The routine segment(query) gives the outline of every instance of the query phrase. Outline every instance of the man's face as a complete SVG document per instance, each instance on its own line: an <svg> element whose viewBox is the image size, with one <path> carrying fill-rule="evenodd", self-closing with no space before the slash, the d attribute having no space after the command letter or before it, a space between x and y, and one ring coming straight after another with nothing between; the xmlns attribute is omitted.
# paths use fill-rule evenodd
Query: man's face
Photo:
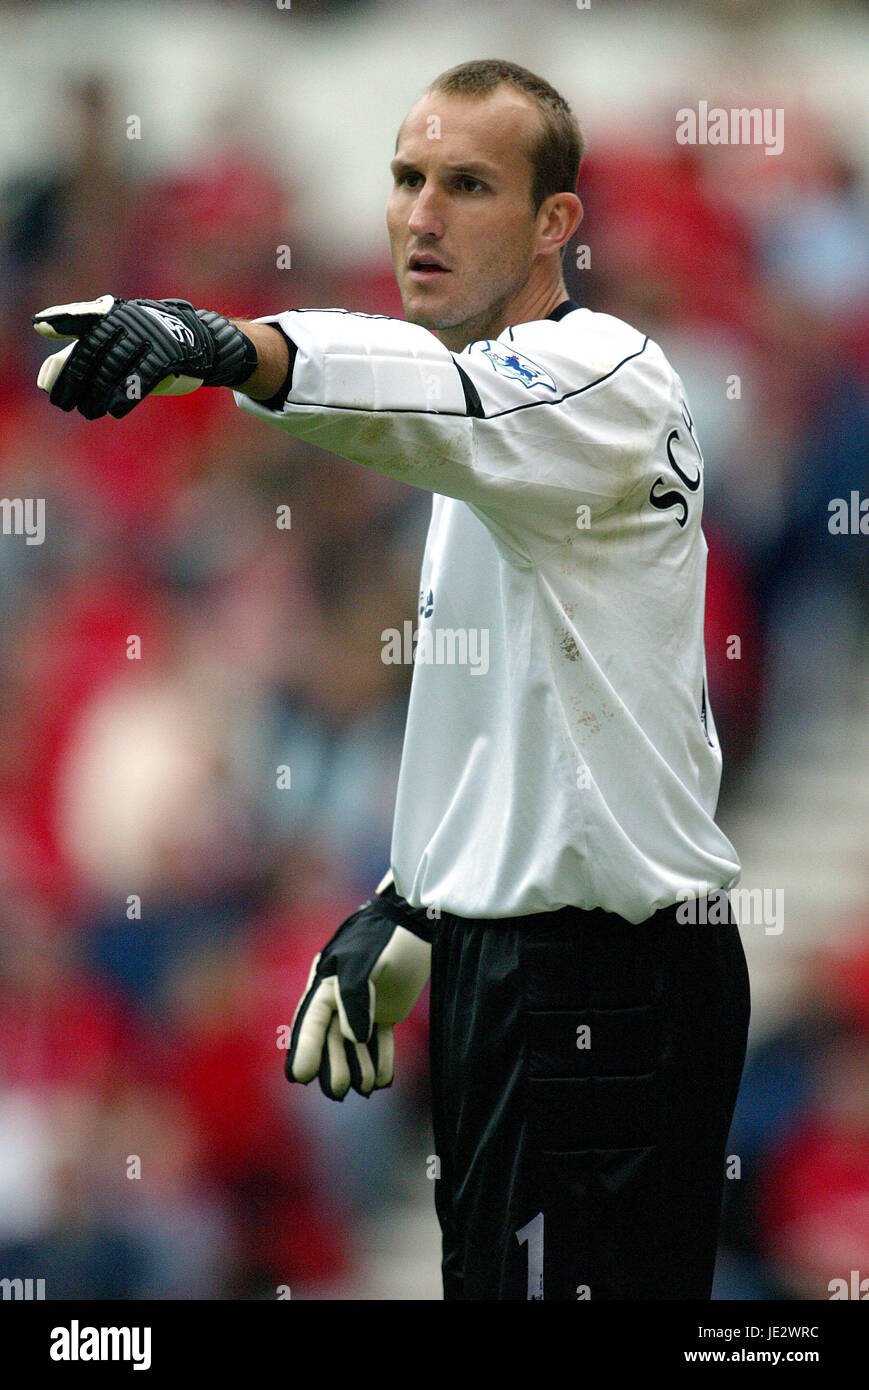
<svg viewBox="0 0 869 1390"><path fill-rule="evenodd" d="M435 330L452 351L480 337L491 336L488 330L499 321L501 309L526 285L534 259L536 217L531 201L532 172L529 155L539 129L539 115L531 102L506 86L486 98L470 99L430 93L412 108L401 129L392 169L395 183L386 210L393 262L407 320Z"/></svg>

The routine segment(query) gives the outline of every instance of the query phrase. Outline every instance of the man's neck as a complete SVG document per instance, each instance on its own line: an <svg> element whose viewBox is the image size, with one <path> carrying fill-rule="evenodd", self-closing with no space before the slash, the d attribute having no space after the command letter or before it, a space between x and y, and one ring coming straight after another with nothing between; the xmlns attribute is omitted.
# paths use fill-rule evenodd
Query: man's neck
<svg viewBox="0 0 869 1390"><path fill-rule="evenodd" d="M496 339L508 326L547 318L557 306L569 298L563 279L559 278L557 283L533 288L527 285L520 294L496 309L491 315L451 329L435 330L435 336L452 352L459 352L470 343L482 339Z"/></svg>

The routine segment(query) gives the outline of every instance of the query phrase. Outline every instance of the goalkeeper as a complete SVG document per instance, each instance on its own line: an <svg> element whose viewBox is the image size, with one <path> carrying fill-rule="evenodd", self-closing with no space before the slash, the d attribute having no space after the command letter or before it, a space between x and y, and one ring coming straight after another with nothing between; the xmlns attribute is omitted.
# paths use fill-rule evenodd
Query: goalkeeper
<svg viewBox="0 0 869 1390"><path fill-rule="evenodd" d="M565 291L561 257L583 214L575 191L582 146L575 117L551 85L514 64L491 60L466 63L437 77L399 129L387 221L406 320L312 308L236 322L182 300L100 299L47 308L33 320L42 335L75 339L44 363L38 380L56 406L93 418L125 415L149 394L227 385L243 409L299 437L434 494L422 571L418 643L397 794L389 874L319 953L295 1016L285 1069L293 1083L315 1079L333 1100L391 1084L394 1024L407 1014L431 973L431 1074L446 1299L709 1299L724 1178L725 1146L743 1064L750 1008L745 957L725 892L739 880L739 859L715 820L722 760L705 681L703 459L681 382L657 345L633 326L576 305ZM490 663L485 673L461 657L485 633Z"/></svg>

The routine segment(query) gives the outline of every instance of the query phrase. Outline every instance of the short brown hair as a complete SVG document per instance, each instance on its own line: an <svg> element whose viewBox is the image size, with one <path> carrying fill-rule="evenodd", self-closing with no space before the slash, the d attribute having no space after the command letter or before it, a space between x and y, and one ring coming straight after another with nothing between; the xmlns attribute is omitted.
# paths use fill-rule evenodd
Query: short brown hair
<svg viewBox="0 0 869 1390"><path fill-rule="evenodd" d="M549 195L562 191L575 192L584 148L583 136L577 120L566 100L548 82L521 66L504 60L488 59L470 61L451 68L434 79L427 90L447 95L485 98L503 84L511 86L531 98L539 111L541 122L540 135L529 153L532 169L531 197L535 213Z"/></svg>

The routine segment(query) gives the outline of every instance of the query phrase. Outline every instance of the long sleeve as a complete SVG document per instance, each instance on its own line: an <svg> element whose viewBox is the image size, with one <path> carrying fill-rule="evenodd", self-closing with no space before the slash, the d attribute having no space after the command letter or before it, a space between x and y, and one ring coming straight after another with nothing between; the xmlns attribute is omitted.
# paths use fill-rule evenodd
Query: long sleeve
<svg viewBox="0 0 869 1390"><path fill-rule="evenodd" d="M672 397L673 373L657 346L634 329L610 317L578 309L558 321L542 320L508 329L498 339L475 342L458 354L448 351L427 329L396 319L329 309L291 311L259 320L278 325L296 346L292 385L283 407L276 411L236 393L242 408L320 447L421 488L467 502L505 544L530 557L540 543L552 544L574 526L578 507L587 507L590 524L617 504L642 480Z"/></svg>

